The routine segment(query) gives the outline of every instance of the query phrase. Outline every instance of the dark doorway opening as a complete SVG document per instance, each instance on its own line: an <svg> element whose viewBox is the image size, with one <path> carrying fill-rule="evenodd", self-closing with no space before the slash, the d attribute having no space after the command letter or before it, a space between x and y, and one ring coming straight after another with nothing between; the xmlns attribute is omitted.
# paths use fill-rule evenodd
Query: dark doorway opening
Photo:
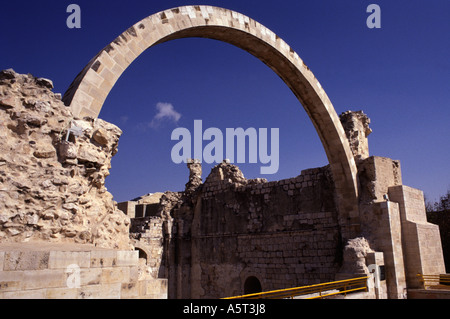
<svg viewBox="0 0 450 319"><path fill-rule="evenodd" d="M136 247L135 250L137 250L139 253L139 259L145 259L146 263L147 261L147 253L143 250L139 248Z"/></svg>
<svg viewBox="0 0 450 319"><path fill-rule="evenodd" d="M244 284L244 294L250 294L255 293L262 292L262 289L260 281L255 276L251 276L247 278Z"/></svg>

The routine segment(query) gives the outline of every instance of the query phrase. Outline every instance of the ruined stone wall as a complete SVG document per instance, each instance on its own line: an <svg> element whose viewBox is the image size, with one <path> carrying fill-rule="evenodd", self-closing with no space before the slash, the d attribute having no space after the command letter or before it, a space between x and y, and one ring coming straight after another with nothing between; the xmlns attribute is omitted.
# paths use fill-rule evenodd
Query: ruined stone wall
<svg viewBox="0 0 450 319"><path fill-rule="evenodd" d="M360 211L363 231L360 238L353 239L346 243L342 243L332 178L328 167L305 170L295 178L269 182L264 179L247 180L237 166L225 162L214 167L204 184L197 183L197 187L189 192L173 193L169 192L162 197L161 214L133 220L133 224L147 229L141 233L140 243L145 242L151 251L154 277L159 266L158 278L168 278L168 298L215 298L244 294L246 280L252 276L258 280L263 291L304 285L367 275L369 271L368 266L374 264L385 267L386 281L381 281L377 291L380 298L406 298L406 287L414 287L416 272L442 272L440 246L435 225L426 224L422 192L401 185L400 162L391 159L373 156L359 161L360 195Z"/></svg>
<svg viewBox="0 0 450 319"><path fill-rule="evenodd" d="M119 249L132 249L128 230L130 219L116 208L112 195L105 189L104 182L109 173L111 157L117 152L118 140L122 132L119 128L100 119L82 119L74 118L70 110L60 100L61 96L52 92L53 85L50 80L15 73L13 70L0 71L0 243L32 241L83 243L96 245L100 247ZM79 127L79 134L67 134L69 129Z"/></svg>
<svg viewBox="0 0 450 319"><path fill-rule="evenodd" d="M370 120L364 112L360 111L352 112L354 111L345 111L340 116L340 120L342 124L346 134L351 149L356 162L366 159L369 155L368 137L372 132L369 126Z"/></svg>
<svg viewBox="0 0 450 319"><path fill-rule="evenodd" d="M149 255L148 264L154 278L168 278L168 298L217 298L248 293L249 288L267 291L369 275L375 269L386 276L374 283L376 298L406 298L408 289L420 286L416 276L417 272L438 274L445 271L437 226L427 223L422 192L403 185L399 161L377 156L368 157L367 136L370 132L367 117L361 112L352 113L346 112L341 119L345 127L354 133L348 135L358 164L360 235L343 243L333 179L329 167L304 170L298 177L270 182L264 179L246 179L238 167L225 161L213 168L203 185L201 179L201 165L194 160L188 163L190 174L185 192L166 192L161 196L156 214L132 219L132 233L136 242ZM121 204L130 216L137 216L133 208L136 203Z"/></svg>
<svg viewBox="0 0 450 319"><path fill-rule="evenodd" d="M192 170L192 162L189 166L191 173L185 191L180 193L166 192L160 199L160 207L157 214L132 219L130 232L136 246L147 254L147 265L154 278L168 278L168 298L215 298L243 294L245 282L251 275L260 280L262 290L278 289L334 280L342 262L342 247L333 183L329 167L304 170L300 175L294 178L270 182L264 179L246 179L237 166L224 162L212 169L204 184ZM130 207L134 205L123 203L122 207ZM197 165L194 170L201 172ZM131 209L127 214L134 215Z"/></svg>
<svg viewBox="0 0 450 319"><path fill-rule="evenodd" d="M378 287L377 295L392 298L405 298L406 290L421 286L415 276L417 272L438 274L445 271L438 227L426 222L423 192L401 184L400 162L376 156L369 157L367 140L369 119L361 112L345 112L341 118L358 164L360 235L343 243L342 211L338 211L335 186L329 166L306 170L294 178L269 182L264 179L246 179L238 167L225 161L212 169L203 185L201 177L201 164L194 160L188 163L190 176L184 192L170 192L150 194L119 206L126 212L119 210L104 185L122 131L117 127L100 119L76 118L61 102L60 95L52 92L53 85L50 80L15 73L11 70L0 71L0 243L0 295L6 298L34 295L33 287L39 287L39 296L53 298L53 288L74 298L86 296L120 298L125 297L218 298L246 293L250 277L253 288L266 291L329 281L368 274L368 266L385 266L386 281ZM99 279L89 281L79 290L65 290L61 265L55 268L46 256L57 255L68 256L67 262L71 262L73 244L83 244L80 262L85 276ZM44 252L23 253L25 241L33 248L56 244ZM123 269L117 263L121 257L130 255L132 262ZM91 257L102 254L98 265ZM110 280L112 272L121 275ZM100 253L93 252L100 248L107 248ZM6 246L19 244L12 250ZM46 279L55 280L55 286Z"/></svg>
<svg viewBox="0 0 450 319"><path fill-rule="evenodd" d="M143 251L142 258L145 258L146 265L150 274L151 274L153 278L166 278L161 264L163 259L162 257L164 252L164 233L163 229L164 225L162 218L154 216L148 216L150 217L137 218L133 219L130 229L130 234L133 239L134 246Z"/></svg>
<svg viewBox="0 0 450 319"><path fill-rule="evenodd" d="M199 201L200 209L195 213L191 228L191 237L177 238L183 242L180 246L189 242L192 252L191 264L181 264L183 269L190 268L190 297L197 298L215 298L243 294L245 281L250 275L259 279L263 290L278 289L334 280L340 265L342 250L332 183L328 167L306 170L298 177L274 182L268 182L264 180L246 180L236 166L224 163L218 165L208 177L202 189ZM183 271L184 277L189 276L189 272ZM169 297L171 293L169 277Z"/></svg>

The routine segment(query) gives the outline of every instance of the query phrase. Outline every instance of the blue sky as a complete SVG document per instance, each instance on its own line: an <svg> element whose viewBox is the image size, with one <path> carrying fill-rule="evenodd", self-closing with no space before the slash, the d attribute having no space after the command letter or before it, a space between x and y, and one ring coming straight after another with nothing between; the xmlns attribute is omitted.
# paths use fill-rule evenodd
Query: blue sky
<svg viewBox="0 0 450 319"><path fill-rule="evenodd" d="M411 0L364 0L222 1L169 1L44 0L39 1L10 1L2 3L0 15L1 44L0 51L0 69L12 68L19 72L52 79L55 86L54 91L64 93L72 81L93 56L129 27L147 16L165 9L183 5L206 4L228 8L242 13L260 22L286 41L301 57L321 83L339 114L347 110L363 110L371 119L372 133L369 137L370 154L401 160L403 184L423 190L430 200L436 200L450 188L450 124L450 0L415 1ZM280 128L280 160L278 174L260 175L260 164L238 164L247 178L266 177L269 181L297 176L302 169L324 166L328 161L314 127L298 101L280 78L255 57L229 44L207 39L181 39L158 45L144 52L124 73L111 92L99 117L117 125L124 131L119 144L119 153L113 158L111 174L107 179L107 187L118 202L151 192L183 189L189 175L185 164L173 164L170 151L177 141L171 141L171 132L179 126L193 131L194 120L202 119L203 128L216 127L225 132L225 128ZM71 2L81 6L81 29L68 29L66 8ZM368 29L366 8L373 2L381 7L381 29ZM156 124L157 106L170 104L180 117L169 119L162 116ZM213 165L203 164L203 179L207 176Z"/></svg>

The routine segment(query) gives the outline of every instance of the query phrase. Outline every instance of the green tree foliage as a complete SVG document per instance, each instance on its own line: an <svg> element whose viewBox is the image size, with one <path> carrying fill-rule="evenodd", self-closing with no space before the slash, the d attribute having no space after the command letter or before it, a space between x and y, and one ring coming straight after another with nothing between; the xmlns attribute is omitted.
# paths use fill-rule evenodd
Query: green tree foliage
<svg viewBox="0 0 450 319"><path fill-rule="evenodd" d="M431 223L435 224L439 226L440 233L443 251L444 259L446 267L446 272L449 273L450 271L450 188L445 195L440 197L439 201L432 204L430 202L426 202L427 220Z"/></svg>

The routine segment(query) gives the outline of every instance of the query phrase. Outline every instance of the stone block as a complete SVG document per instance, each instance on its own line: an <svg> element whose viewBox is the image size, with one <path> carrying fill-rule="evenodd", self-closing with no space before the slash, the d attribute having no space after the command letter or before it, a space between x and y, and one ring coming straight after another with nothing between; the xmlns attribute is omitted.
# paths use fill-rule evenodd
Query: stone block
<svg viewBox="0 0 450 319"><path fill-rule="evenodd" d="M423 223L427 223L425 205L423 193L421 190L416 189L403 185L398 186L390 187L389 190L389 199L395 202L399 203L400 207L402 222L409 221Z"/></svg>
<svg viewBox="0 0 450 319"><path fill-rule="evenodd" d="M100 284L100 283L102 276L102 269L100 268L81 268L80 271L80 285L82 286L87 285L91 285Z"/></svg>
<svg viewBox="0 0 450 319"><path fill-rule="evenodd" d="M21 289L21 284L23 281L23 271L1 271L0 274L0 292L12 291L16 291Z"/></svg>
<svg viewBox="0 0 450 319"><path fill-rule="evenodd" d="M156 299L160 299L167 298L167 279L154 279L156 280L151 280L147 281L146 290L146 295L153 295Z"/></svg>
<svg viewBox="0 0 450 319"><path fill-rule="evenodd" d="M382 202L377 204L381 209L381 213L388 218L384 219L381 219L378 228L386 230L379 234L380 238L379 242L380 248L384 253L384 260L386 268L387 292L390 299L403 299L406 286L406 280L405 267L404 252L402 246L402 237L400 219L400 213L399 204L392 202Z"/></svg>
<svg viewBox="0 0 450 319"><path fill-rule="evenodd" d="M29 290L15 291L0 293L0 299L45 299L47 290L45 289L37 289L33 290Z"/></svg>
<svg viewBox="0 0 450 319"><path fill-rule="evenodd" d="M371 185L371 187L364 189L361 195L363 196L363 200L367 200L384 201L383 196L388 193L388 188L398 185L401 185L402 182L400 170L400 163L389 158L375 156L371 156L358 164L359 175L364 184Z"/></svg>
<svg viewBox="0 0 450 319"><path fill-rule="evenodd" d="M384 265L384 256L383 252L370 252L372 253L367 253L366 258L366 264L369 265Z"/></svg>
<svg viewBox="0 0 450 319"><path fill-rule="evenodd" d="M416 275L418 273L429 275L436 275L445 273L445 266L443 257L439 231L438 226L430 223L425 224L409 222L405 222L402 226L402 230L406 235L404 239L406 266L408 270L407 277L408 288L420 288L421 284Z"/></svg>
<svg viewBox="0 0 450 319"><path fill-rule="evenodd" d="M136 285L137 287L139 297L140 296L145 296L147 293L147 280L139 280Z"/></svg>
<svg viewBox="0 0 450 319"><path fill-rule="evenodd" d="M29 270L23 271L23 275L21 285L21 290L37 289L50 288L63 287L67 287L68 274L64 270L54 269L47 269L45 270Z"/></svg>
<svg viewBox="0 0 450 319"><path fill-rule="evenodd" d="M101 72L100 70L100 74L104 79L108 79L111 83L115 83L115 80L114 82L106 76L105 77L104 70L112 69L115 63L115 62L111 57L106 51L102 51L102 52L99 57L99 60L104 67L105 65L105 67Z"/></svg>
<svg viewBox="0 0 450 319"><path fill-rule="evenodd" d="M115 283L111 284L106 284L94 285L84 286L79 289L78 296L79 299L119 299L121 295L121 283Z"/></svg>
<svg viewBox="0 0 450 319"><path fill-rule="evenodd" d="M139 252L137 251L117 251L117 266L137 266L138 264L139 256Z"/></svg>
<svg viewBox="0 0 450 319"><path fill-rule="evenodd" d="M112 267L110 268L104 268L103 267L100 281L102 284L121 283L130 281L130 271L129 267Z"/></svg>
<svg viewBox="0 0 450 319"><path fill-rule="evenodd" d="M66 269L69 265L73 265L73 264L77 265L81 268L90 268L90 252L74 251L50 251L49 260L49 267L47 268L54 269Z"/></svg>
<svg viewBox="0 0 450 319"><path fill-rule="evenodd" d="M85 74L85 78L84 79L89 83L96 86L96 87L100 87L103 81L103 77L91 68L91 69L87 70L89 71Z"/></svg>
<svg viewBox="0 0 450 319"><path fill-rule="evenodd" d="M136 202L130 201L126 201L128 202L124 202L118 203L118 208L131 218L139 217L140 216L135 216L136 206ZM140 217L142 217L141 215Z"/></svg>
<svg viewBox="0 0 450 319"><path fill-rule="evenodd" d="M113 250L97 250L95 251L91 251L90 254L90 266L91 268L104 267L112 267L116 265L117 263L117 251Z"/></svg>
<svg viewBox="0 0 450 319"><path fill-rule="evenodd" d="M137 282L139 277L139 270L137 266L131 266L133 267L129 267L130 275L129 281L132 282Z"/></svg>
<svg viewBox="0 0 450 319"><path fill-rule="evenodd" d="M18 270L30 270L47 269L49 260L49 252L35 251L37 252L21 251L9 251L4 254L4 264L3 268L5 271Z"/></svg>
<svg viewBox="0 0 450 319"><path fill-rule="evenodd" d="M78 297L78 289L76 288L50 288L45 290L45 299L77 299Z"/></svg>
<svg viewBox="0 0 450 319"><path fill-rule="evenodd" d="M121 299L133 299L138 297L140 292L138 282L130 282L126 283L122 283L121 288Z"/></svg>
<svg viewBox="0 0 450 319"><path fill-rule="evenodd" d="M0 272L3 271L4 263L5 252L0 252Z"/></svg>

